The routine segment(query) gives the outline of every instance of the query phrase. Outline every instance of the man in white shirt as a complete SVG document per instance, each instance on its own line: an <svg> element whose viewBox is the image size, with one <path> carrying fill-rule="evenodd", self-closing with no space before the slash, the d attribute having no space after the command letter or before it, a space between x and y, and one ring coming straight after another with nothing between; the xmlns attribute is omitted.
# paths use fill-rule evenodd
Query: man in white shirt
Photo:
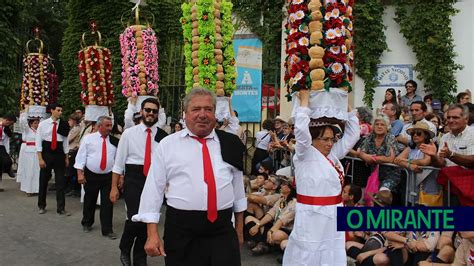
<svg viewBox="0 0 474 266"><path fill-rule="evenodd" d="M146 265L147 256L145 252L144 247L147 238L146 231L146 224L139 222L132 222L132 216L138 213L140 198L150 166L154 150L158 144L167 134L157 126L160 104L156 98L149 98L142 101L141 108L142 122L125 130L121 137L117 150L114 166L112 170L112 185L110 195L110 200L114 203L119 199L119 186L123 186L123 195L126 205L127 213L127 217L120 243L121 254L120 259L123 265L131 265L130 253L133 245L133 257L134 265ZM125 179L120 179L123 174Z"/></svg>
<svg viewBox="0 0 474 266"><path fill-rule="evenodd" d="M425 117L427 114L427 105L422 101L415 101L411 103L410 107L410 111L412 118L412 122L409 123L404 126L401 133L396 138L398 142L406 146L409 142L411 140L411 136L408 134L407 130L413 127L417 122L421 121L426 123L429 127L430 131L432 131L435 135L436 137L437 133L437 129L435 125L431 122L425 119Z"/></svg>
<svg viewBox="0 0 474 266"><path fill-rule="evenodd" d="M57 211L59 215L71 216L68 212L65 211L65 194L66 180L64 174L69 162L67 155L69 151L68 139L69 127L67 121L60 120L62 112L62 106L56 103L54 103L49 106L51 111L51 117L41 122L38 127L36 137L36 146L40 169L40 181L38 197L39 214L44 214L46 211L46 196L48 183L51 177L52 170L54 170L55 176Z"/></svg>
<svg viewBox="0 0 474 266"><path fill-rule="evenodd" d="M109 198L111 188L112 176L112 170L117 147L119 140L110 135L113 126L111 117L103 116L98 118L97 125L99 131L91 134L84 137L77 153L74 168L77 168L78 183L83 184L85 191L83 209L83 218L81 222L84 232L90 232L94 221L97 198L100 191L101 196L100 213L100 218L102 235L115 240L117 237L112 228L113 205Z"/></svg>
<svg viewBox="0 0 474 266"><path fill-rule="evenodd" d="M9 154L10 152L10 137L12 137L12 132L10 126L16 122L16 117L12 115L7 115L7 116L0 118L0 192L3 192L5 190L1 186L2 180L2 176L4 171L8 173L11 177L15 177L11 173L12 160Z"/></svg>
<svg viewBox="0 0 474 266"><path fill-rule="evenodd" d="M240 257L239 244L243 244L243 212L247 209L242 172L244 147L238 136L219 130L214 130L216 121L215 113L216 99L214 93L201 88L193 88L184 99L186 128L163 139L154 151L152 165L141 197L139 213L132 220L147 223L148 240L144 248L149 256L165 256L166 265L240 265ZM164 196L167 200L164 245L160 238L157 228ZM235 230L231 223L232 213L235 213Z"/></svg>

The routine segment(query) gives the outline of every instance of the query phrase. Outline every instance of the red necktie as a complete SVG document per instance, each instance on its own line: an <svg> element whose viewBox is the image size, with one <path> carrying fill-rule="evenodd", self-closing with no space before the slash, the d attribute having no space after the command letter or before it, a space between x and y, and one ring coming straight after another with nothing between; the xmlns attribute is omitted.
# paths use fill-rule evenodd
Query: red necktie
<svg viewBox="0 0 474 266"><path fill-rule="evenodd" d="M148 128L145 130L147 131L147 135L145 153L144 162L143 173L145 176L146 177L148 173L150 167L151 161L151 130L152 129Z"/></svg>
<svg viewBox="0 0 474 266"><path fill-rule="evenodd" d="M103 138L102 147L102 155L101 159L100 168L101 170L105 170L107 163L107 155L106 140L107 136L100 136Z"/></svg>
<svg viewBox="0 0 474 266"><path fill-rule="evenodd" d="M217 219L217 203L216 188L215 179L213 171L212 164L209 152L206 141L207 140L203 138L193 137L197 140L202 144L203 165L204 173L204 181L206 182L208 189L207 215L208 220L212 223Z"/></svg>
<svg viewBox="0 0 474 266"><path fill-rule="evenodd" d="M51 149L52 151L56 150L57 146L57 122L53 122L52 136Z"/></svg>
<svg viewBox="0 0 474 266"><path fill-rule="evenodd" d="M3 134L3 126L0 126L0 140L2 140Z"/></svg>

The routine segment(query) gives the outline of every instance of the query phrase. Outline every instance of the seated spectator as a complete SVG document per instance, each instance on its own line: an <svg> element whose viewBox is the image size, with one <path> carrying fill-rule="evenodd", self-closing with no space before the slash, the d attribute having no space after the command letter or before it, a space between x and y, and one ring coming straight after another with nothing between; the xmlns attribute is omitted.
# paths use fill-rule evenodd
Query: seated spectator
<svg viewBox="0 0 474 266"><path fill-rule="evenodd" d="M429 261L429 265L438 265L437 263L443 264L447 264L453 262L454 258L455 252L453 245L453 240L456 235L453 231L447 232L441 232L441 233L435 248L430 257L425 260L420 262L419 265L426 265Z"/></svg>
<svg viewBox="0 0 474 266"><path fill-rule="evenodd" d="M362 196L362 188L354 184L349 183L344 186L342 193L343 205L347 207L354 207L360 200Z"/></svg>
<svg viewBox="0 0 474 266"><path fill-rule="evenodd" d="M474 129L467 126L469 116L469 112L466 106L458 104L453 104L448 108L447 115L447 119L450 132L446 134L441 138L439 151L437 151L436 147L433 143L420 145L420 150L431 157L432 164L437 167L452 166L460 166L468 168L474 168Z"/></svg>
<svg viewBox="0 0 474 266"><path fill-rule="evenodd" d="M260 255L268 252L269 248L269 245L279 245L284 240L288 239L292 229L295 215L296 197L296 190L288 179L282 179L280 187L280 198L268 212L250 228L249 233L258 244L252 250L252 255Z"/></svg>
<svg viewBox="0 0 474 266"><path fill-rule="evenodd" d="M425 119L431 122L435 126L438 131L438 135L435 137L438 139L440 139L442 135L442 131L441 133L443 122L442 124L442 120L440 116L436 114L432 113L431 113L427 115L426 115Z"/></svg>
<svg viewBox="0 0 474 266"><path fill-rule="evenodd" d="M247 212L254 217L260 220L266 212L274 205L277 200L279 200L280 196L277 192L280 184L280 178L274 175L272 175L265 180L261 191L256 192L252 193L247 196L248 205ZM255 220L249 218L248 221ZM248 223L247 220L246 218L246 223Z"/></svg>
<svg viewBox="0 0 474 266"><path fill-rule="evenodd" d="M401 133L404 124L399 118L401 114L401 110L400 106L397 105L392 103L389 103L384 106L383 110L383 114L387 115L390 121L391 126L391 130L390 131L393 136L396 137Z"/></svg>
<svg viewBox="0 0 474 266"><path fill-rule="evenodd" d="M258 164L269 157L268 149L271 138L270 131L274 130L273 129L273 124L272 120L268 119L266 119L262 124L262 130L256 133L256 141L255 145L256 149L252 160L252 174L256 174L258 171L257 164Z"/></svg>
<svg viewBox="0 0 474 266"><path fill-rule="evenodd" d="M400 155L395 158L394 163L404 168L406 168L416 173L422 173L423 169L419 166L428 166L431 162L430 156L422 153L420 147L422 144L431 143L431 139L434 137L434 133L430 131L428 125L423 122L418 122L415 126L409 129L408 132L411 136L411 140L409 146ZM411 190L406 192L409 194L414 193L418 194L418 191L411 191L415 186L414 181L416 183L416 187L420 186L424 187L423 191L430 191L432 194L439 193L436 181L437 171L433 172L432 170L425 170L424 175L416 175L416 180L410 178L407 182L412 183L407 186ZM416 202L416 199L410 198L410 202Z"/></svg>
<svg viewBox="0 0 474 266"><path fill-rule="evenodd" d="M274 171L272 164L273 163L269 160L265 160L267 161L262 161L259 165L259 167L257 173L264 173L268 175L272 174Z"/></svg>
<svg viewBox="0 0 474 266"><path fill-rule="evenodd" d="M283 125L288 123L280 116L277 116L273 121L274 128L274 132L276 133L278 139L282 139L284 134L283 129Z"/></svg>
<svg viewBox="0 0 474 266"><path fill-rule="evenodd" d="M250 187L252 192L256 192L261 190L261 189L264 184L264 183L268 178L268 174L266 173L259 173L254 179L250 181Z"/></svg>
<svg viewBox="0 0 474 266"><path fill-rule="evenodd" d="M451 265L462 266L468 266L474 264L473 254L474 246L474 231L466 231L464 232L459 232L462 238L461 244L459 246L456 250L454 261ZM438 263L423 261L418 265L424 266L433 265L437 266L442 265L447 265L443 263Z"/></svg>
<svg viewBox="0 0 474 266"><path fill-rule="evenodd" d="M350 241L346 242L346 247L347 255L351 258L355 259L359 265L388 265L388 257L383 254L386 249L385 244L386 240L383 234L376 232L355 232L355 234L358 238L362 240L361 242L355 241Z"/></svg>
<svg viewBox="0 0 474 266"><path fill-rule="evenodd" d="M374 130L362 143L359 149L361 159L371 166L371 171L376 170L377 165L381 163L392 163L397 154L395 148L397 145L395 138L388 132L390 128L390 123L388 117L385 115L380 115L375 119L373 124ZM380 182L379 189L389 189L392 193L397 192L400 181L400 170L395 167L391 166L379 165L378 174Z"/></svg>
<svg viewBox="0 0 474 266"><path fill-rule="evenodd" d="M369 135L372 131L372 125L371 127L372 118L373 118L371 110L366 107L357 107L357 116L359 120L360 130L361 128L360 135L361 137L365 137Z"/></svg>
<svg viewBox="0 0 474 266"><path fill-rule="evenodd" d="M425 117L428 113L427 112L427 107L425 103L421 101L414 101L410 106L410 111L412 118L411 122L405 125L402 131L398 137L396 138L398 142L403 144L406 146L408 145L410 138L409 134L407 132L408 129L412 127L417 123L421 121L427 123L431 131L435 133L435 135L437 134L437 130L435 126L432 123L425 119Z"/></svg>

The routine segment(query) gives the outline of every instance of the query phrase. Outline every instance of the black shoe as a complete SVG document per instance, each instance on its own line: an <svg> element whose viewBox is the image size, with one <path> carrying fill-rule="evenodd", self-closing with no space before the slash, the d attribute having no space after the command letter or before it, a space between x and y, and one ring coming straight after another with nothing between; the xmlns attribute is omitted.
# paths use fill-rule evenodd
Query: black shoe
<svg viewBox="0 0 474 266"><path fill-rule="evenodd" d="M92 229L92 227L90 226L83 226L83 232L85 233L89 233Z"/></svg>
<svg viewBox="0 0 474 266"><path fill-rule="evenodd" d="M63 216L71 216L71 213L68 212L64 210L59 211L58 212L57 211L58 215Z"/></svg>
<svg viewBox="0 0 474 266"><path fill-rule="evenodd" d="M109 239L113 240L117 239L117 235L113 232L109 232L111 233L103 234L104 237L108 237Z"/></svg>
<svg viewBox="0 0 474 266"><path fill-rule="evenodd" d="M74 191L70 191L66 193L65 196L69 197L73 196L75 192Z"/></svg>
<svg viewBox="0 0 474 266"><path fill-rule="evenodd" d="M16 177L16 175L14 171L12 170L14 169L10 169L10 171L8 173L9 177L14 178Z"/></svg>
<svg viewBox="0 0 474 266"><path fill-rule="evenodd" d="M120 260L123 266L131 266L131 261L130 254L129 254L122 252L121 251Z"/></svg>
<svg viewBox="0 0 474 266"><path fill-rule="evenodd" d="M0 188L0 192L4 192L4 189L2 188Z"/></svg>
<svg viewBox="0 0 474 266"><path fill-rule="evenodd" d="M39 214L45 214L46 212L46 210L44 208L40 208L39 210Z"/></svg>

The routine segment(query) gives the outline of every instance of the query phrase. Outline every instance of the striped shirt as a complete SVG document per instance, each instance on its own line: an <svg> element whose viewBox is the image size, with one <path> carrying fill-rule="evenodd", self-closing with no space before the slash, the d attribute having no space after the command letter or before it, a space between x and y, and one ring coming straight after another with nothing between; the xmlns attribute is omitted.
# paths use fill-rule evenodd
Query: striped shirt
<svg viewBox="0 0 474 266"><path fill-rule="evenodd" d="M456 136L450 132L444 135L441 139L439 144L440 150L447 142L449 150L458 154L463 155L474 155L474 128L467 126L464 130ZM455 166L457 165L446 157L446 166Z"/></svg>

